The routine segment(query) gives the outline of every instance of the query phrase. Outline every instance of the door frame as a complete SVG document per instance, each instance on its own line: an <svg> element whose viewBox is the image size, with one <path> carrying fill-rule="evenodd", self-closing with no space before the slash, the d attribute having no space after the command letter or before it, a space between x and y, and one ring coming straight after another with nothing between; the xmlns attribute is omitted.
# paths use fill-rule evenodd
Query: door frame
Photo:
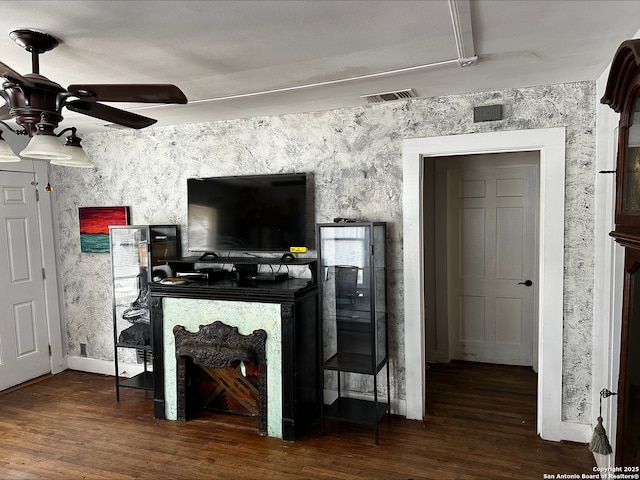
<svg viewBox="0 0 640 480"><path fill-rule="evenodd" d="M425 335L423 194L424 162L430 158L444 156L512 152L538 150L540 155L539 230L539 283L538 306L539 319L538 334L539 341L538 356L539 377L537 396L537 432L543 439L588 442L592 432L590 426L562 421L562 369L557 367L562 364L563 318L564 213L565 169L565 127L553 128L466 134L437 137L407 139L403 140L403 233L404 291L406 416L410 419L423 419L426 412L426 346Z"/></svg>
<svg viewBox="0 0 640 480"><path fill-rule="evenodd" d="M40 245L44 268L46 273L44 281L45 301L45 312L47 324L49 343L51 350L50 362L51 373L56 374L68 368L64 345L64 327L62 323L61 304L61 293L59 287L59 251L56 233L54 227L57 216L55 209L54 192L47 193L44 188L49 182L49 165L47 161L31 160L23 160L19 162L0 164L0 176L3 171L10 172L31 173L34 177L39 191L38 214L40 237Z"/></svg>

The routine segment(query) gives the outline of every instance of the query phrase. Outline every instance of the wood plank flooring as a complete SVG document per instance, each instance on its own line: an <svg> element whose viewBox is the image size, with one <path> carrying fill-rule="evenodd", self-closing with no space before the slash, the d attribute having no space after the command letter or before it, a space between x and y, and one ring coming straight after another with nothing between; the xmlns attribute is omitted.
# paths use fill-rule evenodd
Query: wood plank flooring
<svg viewBox="0 0 640 480"><path fill-rule="evenodd" d="M152 393L122 388L120 404L116 402L113 377L69 371L0 395L0 479L65 479L234 479L336 479L461 480L542 479L544 474L573 474L592 473L593 458L586 445L543 441L535 433L535 375L530 369L479 364L454 363L446 365L432 365L428 373L428 418L424 421L410 421L396 416L380 424L380 445L376 447L371 427L328 422L325 436L317 424L302 440L292 443L257 435L257 419L220 414L207 414L185 423L152 419Z"/></svg>

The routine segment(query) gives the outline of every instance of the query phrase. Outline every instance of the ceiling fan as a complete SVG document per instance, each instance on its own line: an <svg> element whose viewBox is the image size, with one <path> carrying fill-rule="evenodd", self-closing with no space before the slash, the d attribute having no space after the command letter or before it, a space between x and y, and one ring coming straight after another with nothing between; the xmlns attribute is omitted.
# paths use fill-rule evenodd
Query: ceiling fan
<svg viewBox="0 0 640 480"><path fill-rule="evenodd" d="M65 89L39 73L39 55L55 48L60 43L57 38L47 33L31 29L20 29L9 32L9 36L20 46L32 54L32 73L22 75L0 61L0 76L6 79L0 94L6 103L0 110L0 119L15 118L16 122L27 130L31 137L34 133L43 113L48 116L48 121L57 126L62 119L62 108L132 128L139 129L154 124L156 120L99 103L100 101L113 102L167 103L186 104L188 100L177 86L166 84L74 84Z"/></svg>
<svg viewBox="0 0 640 480"><path fill-rule="evenodd" d="M139 129L155 124L157 120L107 105L99 102L119 102L173 104L187 104L187 98L177 86L169 84L74 84L64 88L39 73L39 55L55 48L59 43L59 39L50 34L32 29L19 29L9 32L10 39L32 54L32 73L22 75L0 61L0 76L6 80L0 90L0 96L6 103L0 107L0 123L17 134L24 134L34 138L44 136L58 136L53 131L63 119L62 108L130 128ZM13 119L23 130L15 131L1 120ZM27 156L29 146L20 154ZM71 128L72 132L75 138L75 128ZM73 146L79 147L79 140ZM33 156L32 158L51 158Z"/></svg>

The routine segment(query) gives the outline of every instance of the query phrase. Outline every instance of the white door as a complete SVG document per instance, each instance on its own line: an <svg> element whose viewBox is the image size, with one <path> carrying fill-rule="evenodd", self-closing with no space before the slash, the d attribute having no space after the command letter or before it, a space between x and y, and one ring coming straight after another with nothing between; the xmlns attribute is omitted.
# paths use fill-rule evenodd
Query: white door
<svg viewBox="0 0 640 480"><path fill-rule="evenodd" d="M438 228L446 237L442 245L446 245L446 314L448 318L449 355L453 359L492 363L534 366L535 332L536 263L538 158L538 152L523 152L512 154L488 155L442 159L436 164L436 208L445 204L444 215L437 215Z"/></svg>
<svg viewBox="0 0 640 480"><path fill-rule="evenodd" d="M47 373L51 371L45 301L43 270L36 189L31 183L33 179L33 174L14 172L2 172L0 179L0 391Z"/></svg>

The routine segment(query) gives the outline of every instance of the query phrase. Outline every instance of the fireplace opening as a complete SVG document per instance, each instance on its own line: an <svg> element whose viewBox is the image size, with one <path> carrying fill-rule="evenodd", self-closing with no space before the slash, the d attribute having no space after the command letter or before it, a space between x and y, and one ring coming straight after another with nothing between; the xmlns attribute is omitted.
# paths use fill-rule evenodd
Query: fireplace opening
<svg viewBox="0 0 640 480"><path fill-rule="evenodd" d="M236 360L228 367L214 368L206 366L196 365L191 362L187 368L186 389L187 407L187 416L191 417L198 410L227 413L257 418L259 414L259 366L253 363Z"/></svg>
<svg viewBox="0 0 640 480"><path fill-rule="evenodd" d="M191 333L182 326L173 327L177 369L177 420L185 421L198 410L202 410L257 417L259 434L267 434L267 387L266 364L266 332L260 328L249 335L239 335L238 329L218 321L205 326L200 326L198 332Z"/></svg>

